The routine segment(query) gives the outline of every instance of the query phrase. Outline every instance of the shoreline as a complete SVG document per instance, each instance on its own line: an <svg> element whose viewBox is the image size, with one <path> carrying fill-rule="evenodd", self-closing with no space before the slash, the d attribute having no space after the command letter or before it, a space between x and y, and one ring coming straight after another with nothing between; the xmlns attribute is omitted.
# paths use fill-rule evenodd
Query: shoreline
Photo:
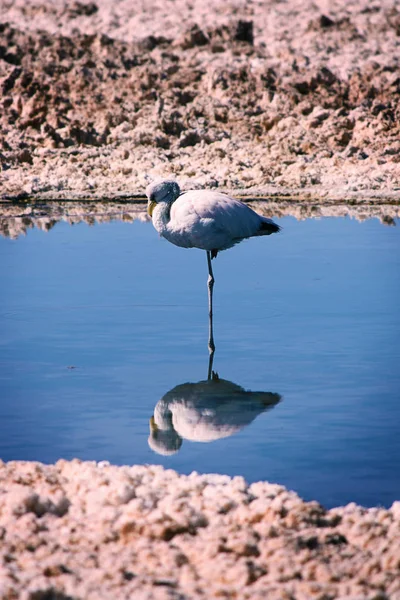
<svg viewBox="0 0 400 600"><path fill-rule="evenodd" d="M352 504L327 510L316 502L305 502L295 493L279 485L263 482L247 485L243 478L218 475L178 475L175 471L157 466L113 466L106 462L83 462L76 459L72 461L59 460L54 466L24 461L0 462L0 522L2 565L0 569L0 598L31 599L51 597L92 600L102 598L159 600L168 598L193 600L211 598L271 599L294 598L301 600L314 598L383 599L398 600L400 596L400 563L398 549L400 526L400 501L388 509L377 507L368 509Z"/></svg>
<svg viewBox="0 0 400 600"><path fill-rule="evenodd" d="M147 199L139 197L134 199L120 198L106 201L94 198L78 201L74 200L32 199L17 202L9 201L0 201L0 235L14 239L26 234L28 230L36 227L44 231L49 231L56 223L61 221L71 224L82 222L90 224L118 221L132 222L136 220L149 221L147 213ZM307 218L346 217L362 222L368 219L377 218L384 226L396 226L396 222L400 217L400 203L394 200L391 204L379 202L346 203L340 202L317 202L313 200L306 202L285 197L266 200L254 197L245 197L237 195L243 201L249 204L253 210L268 218L280 218L290 216L302 221Z"/></svg>
<svg viewBox="0 0 400 600"><path fill-rule="evenodd" d="M400 205L400 188L396 188L390 191L364 190L348 191L337 188L283 188L272 186L255 186L248 188L227 188L218 186L209 189L217 190L231 196L248 202L255 201L291 202L298 204L318 203L320 205L328 205L332 203L344 203L362 205L380 204L391 205ZM148 202L143 189L134 189L130 191L122 191L114 190L109 192L79 191L64 190L60 191L53 190L47 191L28 192L24 191L14 194L0 194L0 207L9 203L33 203L41 201L54 202L95 202L100 201L112 203L117 202ZM206 189L196 184L193 188L186 186L182 189L182 193L191 189Z"/></svg>

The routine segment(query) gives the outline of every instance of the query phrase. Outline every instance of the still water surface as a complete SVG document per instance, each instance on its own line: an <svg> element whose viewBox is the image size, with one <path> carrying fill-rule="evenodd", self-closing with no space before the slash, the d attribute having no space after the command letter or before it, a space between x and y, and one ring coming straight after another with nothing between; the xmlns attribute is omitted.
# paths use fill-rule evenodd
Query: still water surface
<svg viewBox="0 0 400 600"><path fill-rule="evenodd" d="M93 226L59 223L48 234L35 229L19 240L0 239L0 457L4 460L23 459L53 462L60 458L110 461L117 464L158 463L187 474L193 470L244 476L249 482L264 479L284 484L308 499L316 499L330 507L353 501L366 505L389 505L400 496L400 240L398 227L385 227L375 219L361 223L345 218L297 221L288 216L279 220L283 233L266 238L253 239L219 255L214 264L216 353L213 367L223 381L174 388L190 382L195 384L207 378L207 265L204 251L179 249L159 238L150 224L115 222ZM266 394L244 395L240 388ZM149 446L150 418L154 427Z"/></svg>

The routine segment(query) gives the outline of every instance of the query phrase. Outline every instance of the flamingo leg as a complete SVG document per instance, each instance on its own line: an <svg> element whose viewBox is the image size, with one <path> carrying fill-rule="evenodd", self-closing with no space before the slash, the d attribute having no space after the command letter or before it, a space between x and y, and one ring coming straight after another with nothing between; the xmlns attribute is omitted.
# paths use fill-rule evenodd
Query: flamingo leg
<svg viewBox="0 0 400 600"><path fill-rule="evenodd" d="M215 351L215 346L213 332L213 292L214 282L215 282L212 268L211 259L211 252L207 250L207 254L208 270L209 274L207 282L208 290L209 317L209 337L208 342L209 356L209 360L208 379L210 379L212 374L212 369L213 359Z"/></svg>

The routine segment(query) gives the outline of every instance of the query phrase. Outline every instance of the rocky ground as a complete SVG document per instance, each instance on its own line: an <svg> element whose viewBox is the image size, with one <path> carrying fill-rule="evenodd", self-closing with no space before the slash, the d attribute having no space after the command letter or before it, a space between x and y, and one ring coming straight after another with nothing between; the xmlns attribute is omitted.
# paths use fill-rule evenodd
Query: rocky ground
<svg viewBox="0 0 400 600"><path fill-rule="evenodd" d="M396 501L390 509L364 509L354 504L326 511L316 502L305 503L295 494L280 486L262 482L247 486L242 478L212 475L179 476L176 472L158 467L116 467L101 463L59 461L55 466L29 462L0 463L0 597L4 600L99 600L103 599L172 600L225 598L271 600L346 600L400 600L400 503Z"/></svg>
<svg viewBox="0 0 400 600"><path fill-rule="evenodd" d="M184 188L206 186L234 190L250 188L258 193L279 194L283 188L298 195L336 199L372 197L400 198L400 11L396 0L289 0L221 0L211 3L205 0L105 0L65 2L60 0L0 0L0 160L2 166L0 196L11 198L45 195L58 198L103 197L142 193L149 180L161 176L176 176Z"/></svg>

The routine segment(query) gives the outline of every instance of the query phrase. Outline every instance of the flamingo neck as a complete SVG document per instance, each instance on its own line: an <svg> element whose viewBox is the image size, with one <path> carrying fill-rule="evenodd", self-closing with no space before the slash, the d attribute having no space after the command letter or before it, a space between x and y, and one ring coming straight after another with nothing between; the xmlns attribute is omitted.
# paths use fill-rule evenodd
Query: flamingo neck
<svg viewBox="0 0 400 600"><path fill-rule="evenodd" d="M161 235L167 229L170 219L171 203L165 202L160 202L154 209L152 217L152 221L155 228Z"/></svg>

